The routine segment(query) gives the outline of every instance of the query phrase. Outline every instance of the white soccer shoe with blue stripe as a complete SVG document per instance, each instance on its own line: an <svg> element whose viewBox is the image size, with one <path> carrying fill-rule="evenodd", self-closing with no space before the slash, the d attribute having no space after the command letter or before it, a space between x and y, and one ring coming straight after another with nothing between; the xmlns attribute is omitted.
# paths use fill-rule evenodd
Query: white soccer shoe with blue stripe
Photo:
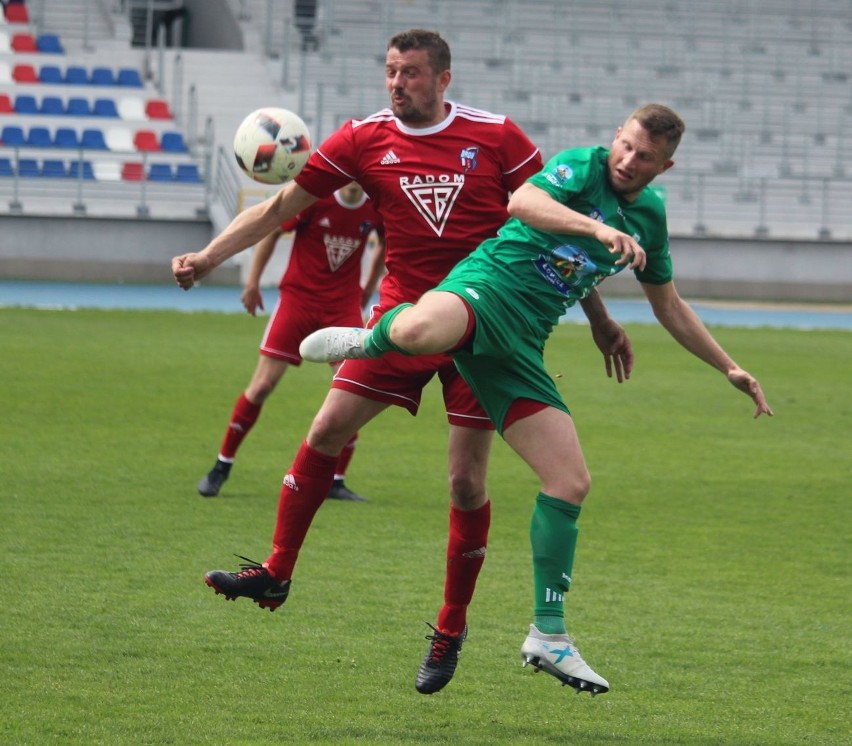
<svg viewBox="0 0 852 746"><path fill-rule="evenodd" d="M607 692L610 684L590 668L583 659L570 637L566 634L544 634L534 625L530 625L530 632L520 649L524 666L531 665L538 671L545 671L558 679L564 684L572 687L578 692L588 692L593 696Z"/></svg>

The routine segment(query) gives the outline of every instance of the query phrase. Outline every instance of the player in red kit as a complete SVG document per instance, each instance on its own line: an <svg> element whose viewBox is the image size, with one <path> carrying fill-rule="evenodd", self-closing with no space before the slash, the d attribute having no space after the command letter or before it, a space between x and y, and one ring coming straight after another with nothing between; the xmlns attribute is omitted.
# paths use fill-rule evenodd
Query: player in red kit
<svg viewBox="0 0 852 746"><path fill-rule="evenodd" d="M384 74L391 107L359 121L348 121L319 146L294 182L266 201L242 213L201 252L174 257L171 268L178 285L186 289L227 258L252 244L280 222L347 181L355 178L371 196L382 217L386 234L386 275L380 287L380 302L368 324L396 303L415 300L444 276L483 239L494 235L506 219L508 196L543 166L538 149L509 118L443 100L451 79L449 47L437 32L413 29L390 38ZM227 597L247 596L263 607L274 609L287 599L298 554L314 516L330 486L338 454L352 435L392 403L416 414L423 388L436 374L441 382L450 427L448 448L450 505L444 598L427 654L416 676L416 690L429 695L443 688L452 678L467 631L466 614L485 555L491 510L484 479L495 429L446 354L414 358L390 354L379 359L347 360L335 374L332 386L288 472L281 490L272 553L263 564L249 563L239 572L212 571L206 574L206 583ZM583 304L608 365L631 367L632 353L624 332L607 314L598 296L593 295Z"/></svg>
<svg viewBox="0 0 852 746"><path fill-rule="evenodd" d="M362 310L373 293L383 268L383 235L381 219L359 183L351 182L330 196L318 201L291 219L284 222L257 245L241 299L248 313L255 315L258 309L264 310L259 281L280 237L285 233L294 232L289 264L279 284L280 295L261 341L259 361L249 385L236 401L214 467L198 482L197 489L205 497L215 497L229 476L238 449L259 418L263 404L276 387L289 365L301 365L298 342L321 326L326 319L337 318L344 327L363 322ZM357 440L356 433L340 453L333 482L327 498L360 501L364 499L345 485L343 480ZM363 290L361 286L362 259L367 243L374 234L378 241Z"/></svg>

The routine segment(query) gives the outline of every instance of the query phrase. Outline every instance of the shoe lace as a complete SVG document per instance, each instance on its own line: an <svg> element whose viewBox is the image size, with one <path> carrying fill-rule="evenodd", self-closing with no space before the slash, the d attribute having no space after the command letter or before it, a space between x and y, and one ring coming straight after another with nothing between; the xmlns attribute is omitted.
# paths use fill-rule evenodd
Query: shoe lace
<svg viewBox="0 0 852 746"><path fill-rule="evenodd" d="M434 634L425 636L425 639L432 641L429 653L429 663L439 663L449 651L455 641L455 637L441 632L431 624L426 622L429 627L433 630Z"/></svg>
<svg viewBox="0 0 852 746"><path fill-rule="evenodd" d="M254 577L267 571L262 564L241 555L235 555L233 555L245 561L240 564L241 571L236 574L240 577Z"/></svg>

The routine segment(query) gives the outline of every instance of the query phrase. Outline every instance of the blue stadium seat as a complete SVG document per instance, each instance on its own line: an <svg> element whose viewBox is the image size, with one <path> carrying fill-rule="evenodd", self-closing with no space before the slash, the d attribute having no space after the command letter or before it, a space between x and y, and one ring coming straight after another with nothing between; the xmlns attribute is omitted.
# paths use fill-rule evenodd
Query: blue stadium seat
<svg viewBox="0 0 852 746"><path fill-rule="evenodd" d="M100 129L88 128L83 130L80 140L81 145L84 149L97 150L109 150L105 140L103 132Z"/></svg>
<svg viewBox="0 0 852 746"><path fill-rule="evenodd" d="M201 183L202 181L196 164L178 164L176 168L175 181L189 183Z"/></svg>
<svg viewBox="0 0 852 746"><path fill-rule="evenodd" d="M68 99L66 110L66 114L70 116L87 117L92 116L92 112L91 105L87 99L79 97L72 97Z"/></svg>
<svg viewBox="0 0 852 746"><path fill-rule="evenodd" d="M93 115L103 117L118 118L119 115L116 104L112 99L99 98L94 101L92 111Z"/></svg>
<svg viewBox="0 0 852 746"><path fill-rule="evenodd" d="M23 178L37 177L40 176L40 168L37 160L32 158L23 158L18 161L18 175Z"/></svg>
<svg viewBox="0 0 852 746"><path fill-rule="evenodd" d="M14 125L6 125L0 132L0 141L2 141L3 145L11 147L19 146L23 146L26 144L26 140L23 129L21 127Z"/></svg>
<svg viewBox="0 0 852 746"><path fill-rule="evenodd" d="M42 162L41 174L43 177L54 178L66 178L68 175L68 171L64 162L60 160L52 159L47 159Z"/></svg>
<svg viewBox="0 0 852 746"><path fill-rule="evenodd" d="M40 126L31 126L28 132L26 140L26 145L32 147L53 147L53 140L48 128Z"/></svg>
<svg viewBox="0 0 852 746"><path fill-rule="evenodd" d="M5 157L0 159L0 177L10 177L14 175L14 170L10 159Z"/></svg>
<svg viewBox="0 0 852 746"><path fill-rule="evenodd" d="M35 96L27 94L20 94L15 97L15 109L16 113L25 114L38 114L38 105Z"/></svg>
<svg viewBox="0 0 852 746"><path fill-rule="evenodd" d="M64 83L72 85L89 85L89 77L86 67L75 65L71 65L66 68L64 79Z"/></svg>
<svg viewBox="0 0 852 746"><path fill-rule="evenodd" d="M81 145L76 130L68 127L59 127L55 132L53 141L54 147L76 149L82 146Z"/></svg>
<svg viewBox="0 0 852 746"><path fill-rule="evenodd" d="M120 68L117 74L116 81L119 86L143 88L143 83L140 74L135 68Z"/></svg>
<svg viewBox="0 0 852 746"><path fill-rule="evenodd" d="M45 96L42 100L39 109L39 113L46 115L58 115L60 116L65 114L65 106L61 98L56 96Z"/></svg>
<svg viewBox="0 0 852 746"><path fill-rule="evenodd" d="M161 150L168 152L187 152L187 148L182 133L175 131L169 131L161 133L160 144Z"/></svg>
<svg viewBox="0 0 852 746"><path fill-rule="evenodd" d="M44 53L64 54L64 49L58 35L50 33L42 33L36 37L36 45L39 52Z"/></svg>
<svg viewBox="0 0 852 746"><path fill-rule="evenodd" d="M62 84L64 81L63 74L60 68L54 65L43 65L39 71L39 79L41 83L58 84Z"/></svg>
<svg viewBox="0 0 852 746"><path fill-rule="evenodd" d="M81 162L82 164L82 178L86 180L94 180L95 176L92 163L89 161L71 161L68 174L70 178L79 179L81 172Z"/></svg>
<svg viewBox="0 0 852 746"><path fill-rule="evenodd" d="M107 67L96 67L92 69L90 77L90 84L104 86L112 86L116 85L116 81L114 73L112 69Z"/></svg>
<svg viewBox="0 0 852 746"><path fill-rule="evenodd" d="M152 181L174 181L174 176L171 165L167 163L154 163L150 165L148 176L148 179Z"/></svg>

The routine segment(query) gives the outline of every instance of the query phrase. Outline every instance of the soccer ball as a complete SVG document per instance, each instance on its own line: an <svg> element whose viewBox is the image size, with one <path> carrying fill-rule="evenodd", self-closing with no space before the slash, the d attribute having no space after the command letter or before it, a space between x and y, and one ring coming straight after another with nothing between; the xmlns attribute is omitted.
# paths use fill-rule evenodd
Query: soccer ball
<svg viewBox="0 0 852 746"><path fill-rule="evenodd" d="M310 133L304 121L293 112L280 108L261 108L249 114L238 127L234 139L234 152L238 165L253 180L267 184L283 184L291 180L301 171L308 159L311 149Z"/></svg>

